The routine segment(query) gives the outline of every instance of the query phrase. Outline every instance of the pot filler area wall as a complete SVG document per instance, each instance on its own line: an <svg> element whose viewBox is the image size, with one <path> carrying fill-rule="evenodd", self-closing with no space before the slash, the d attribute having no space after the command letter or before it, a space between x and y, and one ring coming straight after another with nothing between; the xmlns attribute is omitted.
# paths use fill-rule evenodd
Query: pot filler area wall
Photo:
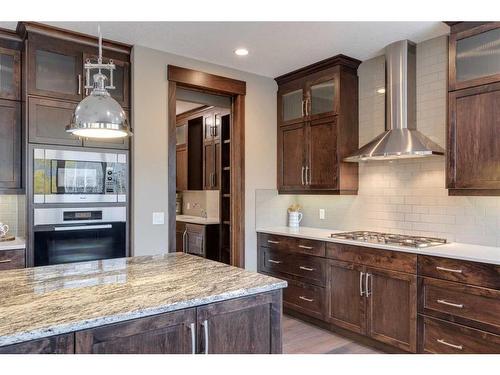
<svg viewBox="0 0 500 375"><path fill-rule="evenodd" d="M443 237L450 241L493 246L500 246L500 197L471 197L449 196L445 184L445 157L429 157L431 158L390 161L363 162L359 166L359 190L357 196L279 195L276 190L256 190L256 228L286 225L286 208L295 202L301 205L304 216L301 226L347 230L370 230L415 235ZM417 129L445 148L445 135L447 116L446 100L447 96L447 37L443 36L417 44ZM364 62L358 68L359 82L359 145L365 144L384 130L384 94L376 91L384 86L384 55ZM325 220L319 220L319 208L326 209Z"/></svg>

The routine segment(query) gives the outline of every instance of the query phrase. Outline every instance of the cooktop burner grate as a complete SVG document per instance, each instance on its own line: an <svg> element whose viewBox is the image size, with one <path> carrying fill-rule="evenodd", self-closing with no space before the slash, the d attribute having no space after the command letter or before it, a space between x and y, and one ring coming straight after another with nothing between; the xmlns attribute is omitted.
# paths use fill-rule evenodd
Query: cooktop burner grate
<svg viewBox="0 0 500 375"><path fill-rule="evenodd" d="M447 239L440 238L417 236L403 235L369 231L354 231L352 232L346 232L331 234L330 238L344 239L356 241L375 243L385 244L399 246L404 246L418 248L423 248L441 245L447 243Z"/></svg>

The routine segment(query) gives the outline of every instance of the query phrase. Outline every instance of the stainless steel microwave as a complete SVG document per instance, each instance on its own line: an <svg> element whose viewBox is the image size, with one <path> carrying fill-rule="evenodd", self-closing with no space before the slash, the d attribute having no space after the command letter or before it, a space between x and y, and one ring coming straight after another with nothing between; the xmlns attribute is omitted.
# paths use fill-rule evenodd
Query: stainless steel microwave
<svg viewBox="0 0 500 375"><path fill-rule="evenodd" d="M33 152L33 203L61 203L110 202L126 202L128 173L127 154L123 153L103 153L99 152L35 148Z"/></svg>

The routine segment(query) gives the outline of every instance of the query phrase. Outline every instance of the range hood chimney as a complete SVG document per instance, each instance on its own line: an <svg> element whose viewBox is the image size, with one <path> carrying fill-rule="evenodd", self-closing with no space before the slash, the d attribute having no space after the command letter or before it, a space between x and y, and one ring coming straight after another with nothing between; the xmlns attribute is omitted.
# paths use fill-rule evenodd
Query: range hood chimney
<svg viewBox="0 0 500 375"><path fill-rule="evenodd" d="M385 49L386 79L385 97L386 101L386 112L385 125L386 131L381 134L344 160L350 162L355 162L375 160L390 160L404 158L411 158L435 155L444 155L444 149L421 133L416 128L416 49L415 44L407 40L403 40L388 45Z"/></svg>

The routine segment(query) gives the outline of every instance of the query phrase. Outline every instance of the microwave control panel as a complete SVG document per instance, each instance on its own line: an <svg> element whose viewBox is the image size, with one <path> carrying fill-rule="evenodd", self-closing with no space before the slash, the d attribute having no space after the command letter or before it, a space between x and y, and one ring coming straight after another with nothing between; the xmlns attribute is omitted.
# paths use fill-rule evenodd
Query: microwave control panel
<svg viewBox="0 0 500 375"><path fill-rule="evenodd" d="M112 166L107 166L106 168L105 183L105 187L106 193L114 193L115 191L115 177L114 173L113 168Z"/></svg>

